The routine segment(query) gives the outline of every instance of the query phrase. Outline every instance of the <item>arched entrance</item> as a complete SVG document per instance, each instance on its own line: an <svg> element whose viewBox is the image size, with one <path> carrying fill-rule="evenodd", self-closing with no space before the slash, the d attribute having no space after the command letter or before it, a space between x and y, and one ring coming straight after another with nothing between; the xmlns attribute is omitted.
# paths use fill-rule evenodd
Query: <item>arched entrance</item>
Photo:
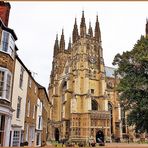
<svg viewBox="0 0 148 148"><path fill-rule="evenodd" d="M55 128L55 141L59 141L59 129L57 128Z"/></svg>
<svg viewBox="0 0 148 148"><path fill-rule="evenodd" d="M96 134L96 142L99 143L104 143L104 135L103 131L99 130Z"/></svg>

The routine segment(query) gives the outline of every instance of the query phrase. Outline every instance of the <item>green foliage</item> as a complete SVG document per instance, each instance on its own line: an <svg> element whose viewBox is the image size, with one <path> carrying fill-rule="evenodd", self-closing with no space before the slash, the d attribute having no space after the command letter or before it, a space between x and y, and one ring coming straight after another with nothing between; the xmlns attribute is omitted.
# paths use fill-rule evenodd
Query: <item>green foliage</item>
<svg viewBox="0 0 148 148"><path fill-rule="evenodd" d="M121 76L121 80L119 84L118 83L117 91L118 89L120 95L120 99L123 104L125 109L130 111L127 120L129 125L134 125L137 131L143 132L146 131L148 132L148 36L144 37L145 36L141 36L140 40L138 40L131 51L127 51L122 54L123 55L117 54L114 59L113 64L114 65L118 65L117 74Z"/></svg>

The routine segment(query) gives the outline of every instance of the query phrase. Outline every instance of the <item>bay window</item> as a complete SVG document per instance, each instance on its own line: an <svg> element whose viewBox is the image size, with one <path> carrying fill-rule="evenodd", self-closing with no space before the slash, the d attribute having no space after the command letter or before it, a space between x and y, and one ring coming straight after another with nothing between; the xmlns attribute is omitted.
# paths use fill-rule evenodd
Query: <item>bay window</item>
<svg viewBox="0 0 148 148"><path fill-rule="evenodd" d="M12 35L8 32L3 30L2 35L1 42L1 46L0 51L7 53L12 57L14 57L14 53L15 41Z"/></svg>
<svg viewBox="0 0 148 148"><path fill-rule="evenodd" d="M8 52L8 48L9 38L9 33L5 31L3 31L2 36L2 49L3 51Z"/></svg>
<svg viewBox="0 0 148 148"><path fill-rule="evenodd" d="M12 77L11 73L8 69L0 67L0 99L5 99L9 101L10 101L11 86L11 77Z"/></svg>

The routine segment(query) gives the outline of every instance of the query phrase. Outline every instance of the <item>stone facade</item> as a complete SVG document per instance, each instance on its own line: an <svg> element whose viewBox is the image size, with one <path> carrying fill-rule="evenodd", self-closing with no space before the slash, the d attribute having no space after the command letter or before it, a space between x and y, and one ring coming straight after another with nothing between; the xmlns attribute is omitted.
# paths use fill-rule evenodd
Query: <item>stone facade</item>
<svg viewBox="0 0 148 148"><path fill-rule="evenodd" d="M58 40L58 35L56 38L54 48L54 56L52 65L52 69L50 78L49 91L49 98L52 103L51 118L51 124L50 129L52 130L50 136L52 140L60 141L64 141L68 140L74 142L79 142L88 143L89 136L96 138L96 133L100 130L102 130L105 136L106 140L111 140L111 135L113 134L117 137L121 136L120 109L117 92L115 91L115 87L116 77L106 75L108 68L107 70L104 64L103 53L101 42L101 33L99 25L98 17L97 15L94 34L94 37L91 25L90 23L89 26L88 33L86 30L86 26L85 21L84 12L82 12L82 15L80 27L80 33L79 35L76 18L75 21L74 28L72 34L72 38L73 42L70 41L68 45L68 49L65 49L64 31L62 29L62 33L60 41L60 46ZM107 86L108 81L112 81L113 85L110 89Z"/></svg>
<svg viewBox="0 0 148 148"><path fill-rule="evenodd" d="M26 98L26 105L25 120L25 140L28 141L28 145L31 146L35 146L35 136L36 120L36 112L37 114L36 109L38 108L36 108L38 96L38 91L36 81L32 78L31 74L28 79L27 97Z"/></svg>
<svg viewBox="0 0 148 148"><path fill-rule="evenodd" d="M29 146L41 146L46 144L47 137L46 137L48 130L48 122L50 111L50 105L51 107L48 97L45 87L44 87L37 83L31 75L30 73L28 81L28 85L26 101L26 105L25 120L24 138L23 142L27 141Z"/></svg>

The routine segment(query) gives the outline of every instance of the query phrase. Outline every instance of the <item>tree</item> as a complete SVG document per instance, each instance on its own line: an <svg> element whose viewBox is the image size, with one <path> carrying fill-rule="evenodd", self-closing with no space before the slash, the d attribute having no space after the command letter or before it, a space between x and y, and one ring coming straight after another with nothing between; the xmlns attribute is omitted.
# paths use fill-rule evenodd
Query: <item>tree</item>
<svg viewBox="0 0 148 148"><path fill-rule="evenodd" d="M113 61L113 65L117 65L118 66L117 73L121 78L120 82L117 87L117 91L119 92L120 96L120 100L124 106L125 110L128 110L127 120L127 124L131 126L131 125L134 126L136 131L139 132L148 132L148 36L144 37L145 36L141 36L140 40L138 40L131 51L127 51L116 55Z"/></svg>

